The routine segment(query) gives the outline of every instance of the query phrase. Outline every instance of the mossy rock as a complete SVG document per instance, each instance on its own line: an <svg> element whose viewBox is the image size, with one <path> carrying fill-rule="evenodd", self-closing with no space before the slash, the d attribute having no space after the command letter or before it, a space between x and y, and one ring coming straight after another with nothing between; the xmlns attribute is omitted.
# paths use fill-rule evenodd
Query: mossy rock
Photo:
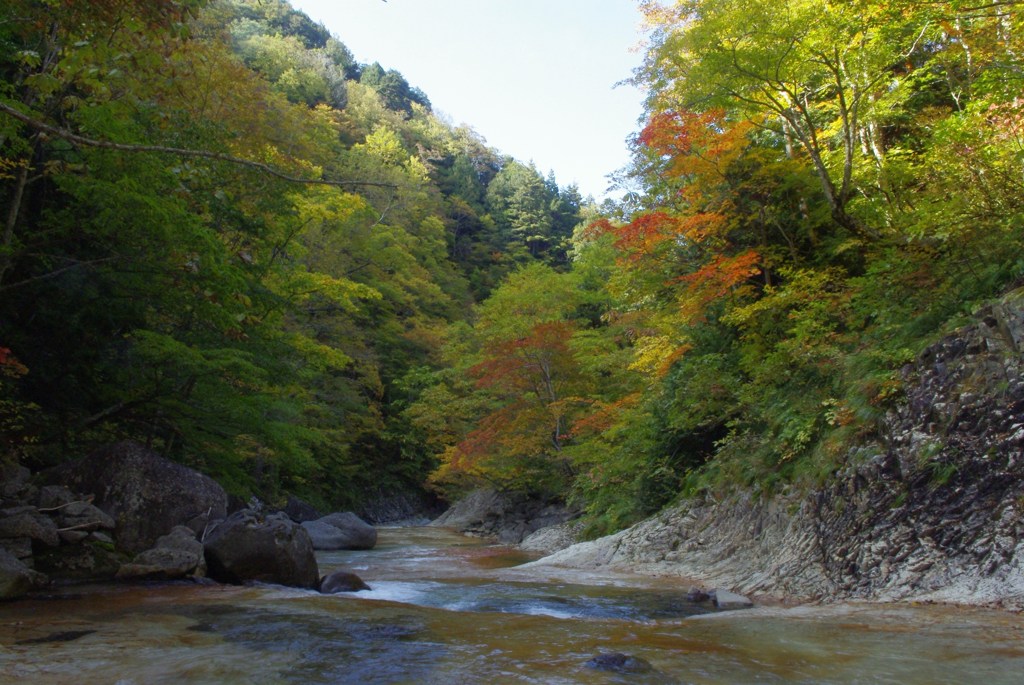
<svg viewBox="0 0 1024 685"><path fill-rule="evenodd" d="M41 550L34 555L35 568L56 580L69 580L80 581L113 579L122 564L130 559L127 555L117 552L111 544L97 540L87 540L76 544L65 544L58 547Z"/></svg>

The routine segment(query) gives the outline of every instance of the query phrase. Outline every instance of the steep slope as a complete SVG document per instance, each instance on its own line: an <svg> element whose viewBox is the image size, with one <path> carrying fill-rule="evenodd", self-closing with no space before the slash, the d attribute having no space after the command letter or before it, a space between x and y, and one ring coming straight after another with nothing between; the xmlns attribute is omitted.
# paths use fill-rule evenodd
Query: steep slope
<svg viewBox="0 0 1024 685"><path fill-rule="evenodd" d="M1024 290L1018 290L978 312L976 321L931 346L901 372L909 385L906 403L886 417L876 442L851 450L843 467L827 485L809 493L758 497L746 491L726 499L686 502L620 533L571 547L536 563L587 568L608 567L683 577L744 592L797 600L925 600L1024 608L1024 357Z"/></svg>

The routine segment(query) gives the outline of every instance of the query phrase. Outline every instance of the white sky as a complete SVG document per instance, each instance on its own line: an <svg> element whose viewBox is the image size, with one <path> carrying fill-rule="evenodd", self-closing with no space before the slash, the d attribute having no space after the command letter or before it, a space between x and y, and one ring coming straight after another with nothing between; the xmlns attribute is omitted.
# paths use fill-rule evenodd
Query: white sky
<svg viewBox="0 0 1024 685"><path fill-rule="evenodd" d="M560 187L576 182L582 194L602 199L608 186L607 176L628 162L626 139L637 131L643 97L635 87L615 84L629 77L642 58L634 49L641 39L635 0L372 0L291 0L291 4L327 26L363 63L380 62L385 69L398 69L411 85L423 89L435 109L457 124L468 124L486 139L489 145L524 162L534 161L542 175L553 169Z"/></svg>

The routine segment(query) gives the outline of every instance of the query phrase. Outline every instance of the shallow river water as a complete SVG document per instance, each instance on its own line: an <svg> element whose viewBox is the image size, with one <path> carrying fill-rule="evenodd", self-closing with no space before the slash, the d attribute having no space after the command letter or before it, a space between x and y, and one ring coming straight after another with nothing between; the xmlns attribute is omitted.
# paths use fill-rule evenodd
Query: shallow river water
<svg viewBox="0 0 1024 685"><path fill-rule="evenodd" d="M0 604L0 683L142 685L192 683L418 683L897 683L901 684L972 683L991 685L1024 683L1024 617L999 611L904 605L847 605L835 607L764 608L716 613L685 601L687 587L670 580L515 567L530 557L431 527L381 529L379 547L369 552L320 553L321 573L342 569L358 572L374 589L354 594L329 596L272 586L234 587L185 583L142 586L79 586L45 597ZM650 664L645 672L604 672L586 665L596 654L624 653Z"/></svg>

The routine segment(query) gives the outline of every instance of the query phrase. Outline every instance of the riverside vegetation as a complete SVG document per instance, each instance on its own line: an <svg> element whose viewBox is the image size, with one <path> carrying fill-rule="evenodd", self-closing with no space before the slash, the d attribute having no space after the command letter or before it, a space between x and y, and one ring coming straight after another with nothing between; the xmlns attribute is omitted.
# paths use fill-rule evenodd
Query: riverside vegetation
<svg viewBox="0 0 1024 685"><path fill-rule="evenodd" d="M235 496L281 502L292 493L324 509L357 508L382 495L431 489L451 500L480 486L569 502L582 511L588 537L620 530L677 501L824 488L907 402L911 378L901 371L986 302L1020 285L1024 276L1024 120L1021 3L715 0L641 1L650 28L646 59L634 79L648 91L646 123L634 139L634 162L615 177L623 198L598 205L433 115L428 97L391 69L358 63L340 40L280 0L38 2L14 0L0 14L0 183L5 200L0 247L0 449L6 459L42 469L121 439L133 439L215 478ZM939 442L916 451L935 491L963 486L978 456ZM1020 446L989 457L1016 463Z"/></svg>

